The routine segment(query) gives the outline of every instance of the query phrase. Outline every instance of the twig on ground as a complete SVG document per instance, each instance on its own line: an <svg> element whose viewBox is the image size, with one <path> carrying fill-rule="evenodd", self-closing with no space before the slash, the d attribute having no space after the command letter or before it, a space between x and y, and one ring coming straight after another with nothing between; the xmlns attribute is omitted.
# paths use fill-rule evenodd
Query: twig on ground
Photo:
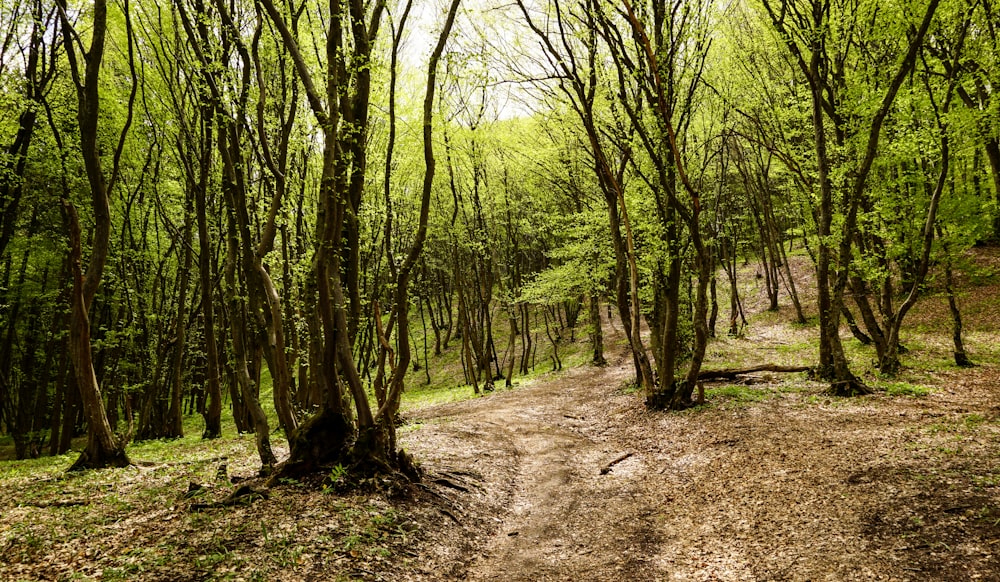
<svg viewBox="0 0 1000 582"><path fill-rule="evenodd" d="M633 456L635 452L629 452L617 458L609 463L601 469L600 474L603 475L610 473L614 466Z"/></svg>

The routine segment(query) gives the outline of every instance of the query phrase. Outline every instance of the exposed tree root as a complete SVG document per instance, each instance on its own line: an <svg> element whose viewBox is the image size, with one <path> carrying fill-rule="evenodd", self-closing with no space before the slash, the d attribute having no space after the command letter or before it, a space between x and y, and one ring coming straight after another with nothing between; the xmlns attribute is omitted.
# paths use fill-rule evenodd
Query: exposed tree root
<svg viewBox="0 0 1000 582"><path fill-rule="evenodd" d="M832 381L828 391L831 395L841 397L852 397L856 396L869 395L875 393L872 389L866 385L858 378L853 378L846 380Z"/></svg>
<svg viewBox="0 0 1000 582"><path fill-rule="evenodd" d="M437 484L457 490L463 492L469 492L470 490L466 487L444 477L435 477L432 481Z"/></svg>
<svg viewBox="0 0 1000 582"><path fill-rule="evenodd" d="M97 446L97 452L91 451L89 447L82 452L80 456L67 471L70 472L83 471L93 469L116 468L123 468L133 465L123 449L111 452L107 452Z"/></svg>
<svg viewBox="0 0 1000 582"><path fill-rule="evenodd" d="M675 390L667 391L658 392L646 395L645 403L646 407L651 410L664 411L668 410L677 411L686 409L695 405L690 399L678 399Z"/></svg>
<svg viewBox="0 0 1000 582"><path fill-rule="evenodd" d="M379 486L377 482L392 490L401 491L407 489L407 484L418 482L422 475L410 455L401 450L394 450L389 427L372 427L358 433L348 418L342 412L326 409L304 422L290 437L291 454L289 460L277 466L266 483L268 487L287 479L305 480L323 487L343 491Z"/></svg>

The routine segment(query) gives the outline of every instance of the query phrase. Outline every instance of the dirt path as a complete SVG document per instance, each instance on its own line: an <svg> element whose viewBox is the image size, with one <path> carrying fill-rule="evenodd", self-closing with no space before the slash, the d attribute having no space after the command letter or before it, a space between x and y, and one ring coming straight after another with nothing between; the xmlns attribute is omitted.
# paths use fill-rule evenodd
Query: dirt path
<svg viewBox="0 0 1000 582"><path fill-rule="evenodd" d="M832 400L822 394L823 386L799 379L759 378L763 383L747 389L753 400L717 398L712 408L677 414L647 413L638 396L621 390L628 371L621 364L604 369L582 368L542 382L471 401L427 409L414 416L418 427L405 438L452 507L458 539L438 539L419 560L425 564L421 580L1000 580L1000 408L995 407L998 371L992 367L936 378L949 387L918 398L901 396ZM605 475L600 469L630 452Z"/></svg>
<svg viewBox="0 0 1000 582"><path fill-rule="evenodd" d="M473 402L439 407L420 415L422 420L445 419L445 430L479 436L464 443L474 449L489 449L499 442L509 444L509 457L515 467L507 510L494 534L470 563L466 574L469 580L508 580L653 579L659 578L650 557L658 540L655 524L651 522L652 509L643 498L641 459L608 435L604 416L594 409L595 395L606 393L607 387L620 385L625 375L621 366L600 370L582 368L567 373L555 381L543 382ZM615 464L605 475L600 471L629 452L633 455ZM628 407L634 396L621 398L620 405Z"/></svg>

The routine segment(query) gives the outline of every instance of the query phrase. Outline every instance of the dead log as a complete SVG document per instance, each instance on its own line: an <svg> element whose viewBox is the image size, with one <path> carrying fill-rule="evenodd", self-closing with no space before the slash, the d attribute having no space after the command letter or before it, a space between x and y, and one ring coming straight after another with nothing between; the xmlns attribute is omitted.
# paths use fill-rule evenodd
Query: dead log
<svg viewBox="0 0 1000 582"><path fill-rule="evenodd" d="M773 364L765 364L744 368L731 368L716 370L702 370L698 375L698 381L721 379L732 380L738 376L758 372L774 372L785 373L806 372L812 369L808 366L785 366Z"/></svg>

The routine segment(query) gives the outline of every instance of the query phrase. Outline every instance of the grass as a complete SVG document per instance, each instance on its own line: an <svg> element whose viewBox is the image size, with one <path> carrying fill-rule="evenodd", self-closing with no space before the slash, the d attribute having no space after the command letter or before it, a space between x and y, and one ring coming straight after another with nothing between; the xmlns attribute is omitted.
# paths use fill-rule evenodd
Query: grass
<svg viewBox="0 0 1000 582"><path fill-rule="evenodd" d="M932 435L945 434L954 435L957 440L963 440L967 437L977 434L982 426L989 424L994 424L990 419L983 415L978 413L969 413L957 418L948 418L931 424L926 427L926 432Z"/></svg>
<svg viewBox="0 0 1000 582"><path fill-rule="evenodd" d="M906 382L898 381L894 382L877 383L874 388L883 390L889 396L922 397L932 393L932 388L922 385L913 384Z"/></svg>
<svg viewBox="0 0 1000 582"><path fill-rule="evenodd" d="M181 495L189 482L205 483L211 497L221 497L232 487L213 482L216 464L200 458L205 448L174 440L175 461L154 466L89 472L69 475L60 473L64 467L50 459L47 467L34 466L32 470L6 471L1 477L0 506L6 507L0 520L0 544L6 556L0 565L0 579L15 579L18 565L32 565L32 580L45 572L45 579L127 580L145 576L209 580L236 579L241 572L256 571L262 580L294 572L302 579L318 551L321 556L342 553L366 563L391 559L408 534L408 515L400 509L365 497L315 496L315 492L292 483L275 486L270 499L260 501L249 507L187 512ZM87 505L62 507L50 503L75 499ZM240 455L253 459L252 445ZM224 448L230 439L212 441Z"/></svg>
<svg viewBox="0 0 1000 582"><path fill-rule="evenodd" d="M707 400L722 399L738 404L759 402L770 398L774 395L768 390L739 385L726 385L723 386L707 388L705 392Z"/></svg>

